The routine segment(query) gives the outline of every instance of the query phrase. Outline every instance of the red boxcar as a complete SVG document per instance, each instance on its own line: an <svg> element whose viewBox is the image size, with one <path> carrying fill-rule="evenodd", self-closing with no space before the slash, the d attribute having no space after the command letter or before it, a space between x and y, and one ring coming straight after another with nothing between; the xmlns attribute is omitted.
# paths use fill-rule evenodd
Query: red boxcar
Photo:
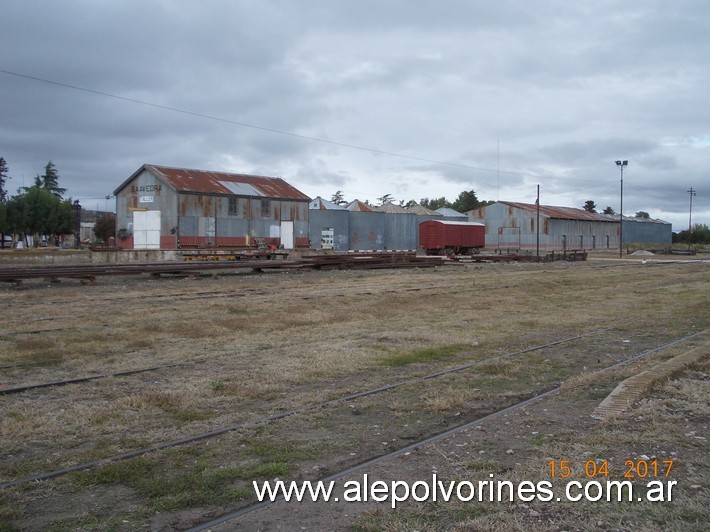
<svg viewBox="0 0 710 532"><path fill-rule="evenodd" d="M480 223L438 220L427 220L419 224L419 246L429 255L435 255L444 254L448 255L457 254L470 254L485 246L485 225Z"/></svg>

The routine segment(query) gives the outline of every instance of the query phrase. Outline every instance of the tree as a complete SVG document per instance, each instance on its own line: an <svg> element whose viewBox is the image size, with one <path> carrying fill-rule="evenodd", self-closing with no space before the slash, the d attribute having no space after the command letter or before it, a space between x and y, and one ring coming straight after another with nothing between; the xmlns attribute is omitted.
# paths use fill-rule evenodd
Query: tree
<svg viewBox="0 0 710 532"><path fill-rule="evenodd" d="M478 199L474 191L474 190L461 192L457 198L452 204L452 208L457 211L463 213L473 210L481 206L481 203Z"/></svg>
<svg viewBox="0 0 710 532"><path fill-rule="evenodd" d="M343 205L348 203L344 198L342 191L338 190L332 196L330 201L336 204L337 205Z"/></svg>
<svg viewBox="0 0 710 532"><path fill-rule="evenodd" d="M112 215L102 217L97 220L94 226L93 231L97 238L103 241L108 246L110 238L115 237L116 231L116 218Z"/></svg>
<svg viewBox="0 0 710 532"><path fill-rule="evenodd" d="M613 208L609 206L608 206L603 210L603 214L612 215L616 214Z"/></svg>
<svg viewBox="0 0 710 532"><path fill-rule="evenodd" d="M0 156L0 239L0 247L5 248L5 234L10 232L7 220L7 209L6 204L7 198L6 185L8 169L5 159Z"/></svg>
<svg viewBox="0 0 710 532"><path fill-rule="evenodd" d="M649 219L650 219L650 214L644 211L637 211L635 215L636 218Z"/></svg>
<svg viewBox="0 0 710 532"><path fill-rule="evenodd" d="M424 207L433 210L444 207L451 207L451 203L447 201L445 197L441 197L436 199L422 198L419 203Z"/></svg>
<svg viewBox="0 0 710 532"><path fill-rule="evenodd" d="M59 198L66 192L66 188L61 188L58 183L59 175L53 162L50 160L45 167L45 171L44 175L35 177L35 186L49 191L53 195Z"/></svg>
<svg viewBox="0 0 710 532"><path fill-rule="evenodd" d="M690 241L694 244L710 244L710 228L705 224L695 223L692 228ZM672 243L688 243L688 228L678 233L673 232L672 239Z"/></svg>
<svg viewBox="0 0 710 532"><path fill-rule="evenodd" d="M391 194L386 194L381 197L377 198L378 201L380 205L383 205L387 203L392 203L393 199Z"/></svg>
<svg viewBox="0 0 710 532"><path fill-rule="evenodd" d="M6 183L8 178L8 167L4 158L0 156L0 204L6 203L7 199Z"/></svg>
<svg viewBox="0 0 710 532"><path fill-rule="evenodd" d="M54 236L73 233L74 228L74 212L70 201L63 201L46 189L35 186L27 188L24 193L14 197L6 204L6 225L12 233L22 235L33 235L36 246L41 235Z"/></svg>
<svg viewBox="0 0 710 532"><path fill-rule="evenodd" d="M586 211L592 213L596 213L596 205L594 201L592 200L587 200L582 208Z"/></svg>

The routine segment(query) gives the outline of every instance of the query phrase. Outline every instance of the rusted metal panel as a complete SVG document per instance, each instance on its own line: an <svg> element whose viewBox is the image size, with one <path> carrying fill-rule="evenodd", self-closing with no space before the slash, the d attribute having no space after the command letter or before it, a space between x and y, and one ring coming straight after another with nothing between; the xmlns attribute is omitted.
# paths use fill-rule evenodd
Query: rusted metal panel
<svg viewBox="0 0 710 532"><path fill-rule="evenodd" d="M474 222L461 222L434 220L430 220L419 223L419 247L431 253L435 251L440 252L447 249L458 250L483 247L485 243L485 228L483 224Z"/></svg>
<svg viewBox="0 0 710 532"><path fill-rule="evenodd" d="M351 211L349 218L349 240L350 244L349 249L354 250L383 250L385 245L385 213L379 212L365 212Z"/></svg>
<svg viewBox="0 0 710 532"><path fill-rule="evenodd" d="M618 248L618 220L611 216L588 213L580 209L540 206L540 251L553 250ZM536 205L507 202L499 202L473 212L476 216L484 215L480 218L469 218L473 221L484 221L486 226L486 247L494 249L514 249L535 250L537 246L536 215Z"/></svg>
<svg viewBox="0 0 710 532"><path fill-rule="evenodd" d="M145 169L171 185L176 191L205 194L213 194L247 196L254 196L305 201L309 201L310 198L282 179L274 177L208 171L160 166L156 165L144 165Z"/></svg>

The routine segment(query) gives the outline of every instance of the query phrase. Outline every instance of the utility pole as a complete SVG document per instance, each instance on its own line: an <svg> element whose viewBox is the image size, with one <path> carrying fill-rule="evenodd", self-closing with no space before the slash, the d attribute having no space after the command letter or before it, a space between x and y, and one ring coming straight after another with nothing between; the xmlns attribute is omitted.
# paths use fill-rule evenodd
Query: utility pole
<svg viewBox="0 0 710 532"><path fill-rule="evenodd" d="M539 263L540 257L540 213L540 186L538 183L537 188L536 211L536 254L537 260Z"/></svg>
<svg viewBox="0 0 710 532"><path fill-rule="evenodd" d="M619 243L619 258L622 259L623 241L623 171L624 167L628 165L628 160L616 160L615 162L617 166L620 170L620 210L619 214L620 220Z"/></svg>
<svg viewBox="0 0 710 532"><path fill-rule="evenodd" d="M75 249L80 249L81 239L81 212L82 208L78 199L73 202L73 204L75 219L74 218L75 228Z"/></svg>
<svg viewBox="0 0 710 532"><path fill-rule="evenodd" d="M692 242L692 201L694 196L696 196L696 191L692 187L687 191L689 194L689 204L690 202L689 211L689 218L688 241L688 248L691 252Z"/></svg>

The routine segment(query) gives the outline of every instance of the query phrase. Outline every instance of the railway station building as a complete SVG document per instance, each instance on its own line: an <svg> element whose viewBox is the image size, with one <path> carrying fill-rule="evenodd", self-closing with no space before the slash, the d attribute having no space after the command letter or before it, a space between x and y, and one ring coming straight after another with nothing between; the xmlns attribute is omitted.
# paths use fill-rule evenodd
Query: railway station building
<svg viewBox="0 0 710 532"><path fill-rule="evenodd" d="M309 246L309 197L280 178L198 170L144 164L115 190L117 219L117 244L125 249L164 249L232 247L254 247L258 244L289 249Z"/></svg>

